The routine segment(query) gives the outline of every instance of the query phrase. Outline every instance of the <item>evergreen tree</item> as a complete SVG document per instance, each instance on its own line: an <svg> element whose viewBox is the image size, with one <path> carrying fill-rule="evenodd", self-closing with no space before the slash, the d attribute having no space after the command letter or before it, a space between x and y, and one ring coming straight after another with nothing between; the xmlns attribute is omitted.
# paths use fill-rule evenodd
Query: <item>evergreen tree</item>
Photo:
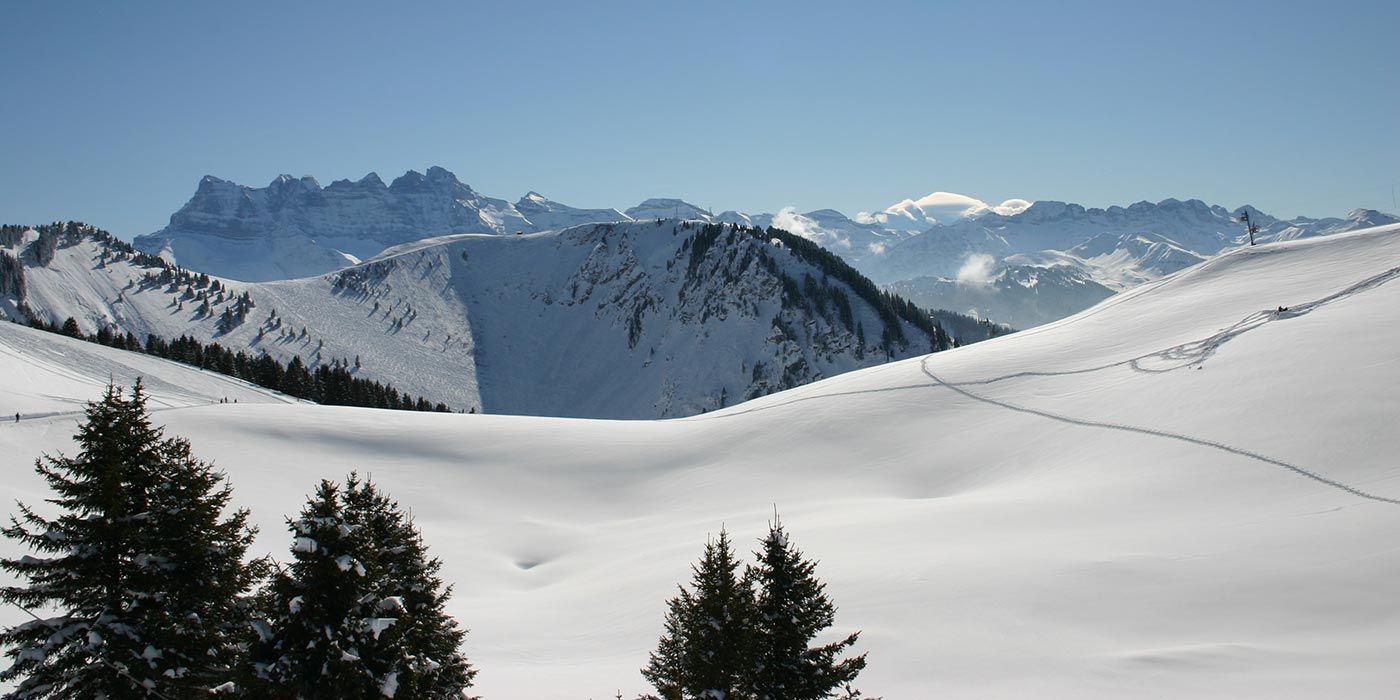
<svg viewBox="0 0 1400 700"><path fill-rule="evenodd" d="M377 547L375 560L379 582L377 613L397 621L382 634L381 648L393 654L392 669L400 697L431 699L461 697L463 689L469 687L476 672L459 651L466 634L444 610L452 591L438 576L441 560L429 557L420 533L395 502L368 481L360 481L352 474L345 492L346 510L351 519Z"/></svg>
<svg viewBox="0 0 1400 700"><path fill-rule="evenodd" d="M815 562L803 558L801 552L792 545L777 517L762 542L762 550L756 553L759 564L750 571L757 585L757 646L751 691L756 700L818 700L831 697L850 684L865 666L865 654L837 661L837 657L856 643L859 633L854 633L839 641L814 647L809 646L816 635L834 624L835 607L824 591L824 585L815 578Z"/></svg>
<svg viewBox="0 0 1400 700"><path fill-rule="evenodd" d="M81 449L77 457L44 457L35 467L57 496L49 500L62 514L48 519L24 504L2 533L47 556L0 560L0 567L29 583L0 588L0 600L28 609L58 610L52 617L34 620L0 633L0 642L12 664L0 674L0 682L18 683L10 698L113 698L182 697L207 691L227 678L235 653L236 632L245 618L240 604L257 571L242 561L254 533L246 525L246 510L222 517L231 491L221 476L191 456L188 441L166 437L149 421L139 381L126 399L115 386L109 386L102 399L86 408L87 419L75 437Z"/></svg>
<svg viewBox="0 0 1400 700"><path fill-rule="evenodd" d="M681 586L679 595L669 601L664 633L641 674L658 690L664 700L679 700L693 698L719 698L731 700L748 697L742 693L754 648L754 598L749 578L738 574L739 565L725 531L721 530L719 537L707 543L701 562L693 567L691 592Z"/></svg>
<svg viewBox="0 0 1400 700"><path fill-rule="evenodd" d="M428 558L421 535L392 500L352 473L343 489L324 480L298 519L289 523L295 538L292 564L276 577L265 598L266 619L255 622L260 638L252 647L253 672L265 695L292 698L460 698L476 673L459 650L465 633L443 610L450 593L437 575L441 562Z"/></svg>

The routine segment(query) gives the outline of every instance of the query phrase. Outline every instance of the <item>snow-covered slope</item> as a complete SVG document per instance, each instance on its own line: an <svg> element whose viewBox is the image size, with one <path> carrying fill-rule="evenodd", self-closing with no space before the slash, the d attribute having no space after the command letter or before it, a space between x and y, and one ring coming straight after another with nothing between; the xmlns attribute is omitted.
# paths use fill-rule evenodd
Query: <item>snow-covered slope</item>
<svg viewBox="0 0 1400 700"><path fill-rule="evenodd" d="M1362 209L1354 209L1343 219L1332 218L1314 219L1301 218L1289 221L1276 221L1266 230L1255 236L1258 242L1294 240L1321 235L1330 235L1343 232L1400 223L1400 218L1376 210Z"/></svg>
<svg viewBox="0 0 1400 700"><path fill-rule="evenodd" d="M989 254L999 258L1018 253L1025 254L1048 250L1066 251L1096 236L1147 233L1160 235L1190 250L1205 254L1217 253L1245 232L1242 225L1235 221L1230 211L1195 200L1183 201L1168 199L1156 204L1141 202L1128 207L1111 207L1107 209L1086 209L1078 205L1049 201L1038 201L1018 213L1006 215L990 212L978 217L936 226L899 244L886 255L861 267L878 282L890 282L922 275L950 276L961 264L961 256L968 254Z"/></svg>
<svg viewBox="0 0 1400 700"><path fill-rule="evenodd" d="M625 422L405 413L330 407L229 404L162 411L157 419L226 471L262 530L256 551L284 554L290 542L283 523L319 479L365 470L411 510L457 593L450 609L471 631L466 652L481 669L476 691L499 700L631 696L646 689L637 673L660 632L664 606L706 539L723 524L740 541L760 535L774 505L837 601L840 633L858 629L870 662L859 686L884 697L1267 698L1388 697L1400 682L1400 617L1393 600L1400 559L1393 537L1400 524L1399 412L1400 226L1235 251L1123 293L1069 319L961 349L860 371L687 420ZM0 425L0 460L10 496L39 505L46 494L29 464L41 451L69 450L75 420L65 417ZM28 382L29 355L0 364L0 407L31 386L72 399L95 398L98 386L54 387ZM0 346L9 347L15 334L0 330Z"/></svg>
<svg viewBox="0 0 1400 700"><path fill-rule="evenodd" d="M127 352L12 323L0 322L0 361L9 369L3 373L3 404L0 419L20 413L23 421L77 413L111 381L130 386L140 377L152 394L151 408L156 409L181 408L228 402L253 403L300 403L295 399L222 375L202 371L189 366L141 354Z"/></svg>
<svg viewBox="0 0 1400 700"><path fill-rule="evenodd" d="M1072 259L1094 275L1102 284L1117 289L1124 289L1159 278L1203 261L1206 257L1189 250L1170 239L1156 234L1144 233L1120 235L1100 234L1070 249L1062 259Z"/></svg>
<svg viewBox="0 0 1400 700"><path fill-rule="evenodd" d="M838 259L792 235L701 223L645 220L523 235L466 234L406 243L353 268L318 277L253 284L224 282L222 291L172 279L168 271L143 267L115 252L93 235L75 237L52 248L52 260L42 264L35 257L36 233L0 249L24 261L25 302L32 312L55 324L73 316L87 334L106 324L144 338L149 332L168 339L183 335L288 361L297 356L310 367L342 360L364 376L463 411L609 418L646 418L690 415L840 373L926 352L936 345L928 317L900 301L890 300ZM0 311L12 319L22 315L15 295L0 295ZM255 306L239 320L234 316L245 293Z"/></svg>

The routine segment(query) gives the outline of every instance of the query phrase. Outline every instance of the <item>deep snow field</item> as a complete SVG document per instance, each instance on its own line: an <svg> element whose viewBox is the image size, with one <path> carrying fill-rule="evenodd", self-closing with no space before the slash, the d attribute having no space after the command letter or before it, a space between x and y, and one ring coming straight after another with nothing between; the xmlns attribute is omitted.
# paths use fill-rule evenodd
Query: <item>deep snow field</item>
<svg viewBox="0 0 1400 700"><path fill-rule="evenodd" d="M797 544L814 558L838 609L839 634L858 628L870 663L858 686L884 698L1389 697L1400 684L1400 503L1400 462L1400 226L1238 250L1126 292L1066 320L960 349L848 374L694 418L665 421L609 421L396 412L296 404L231 379L0 323L0 413L56 414L0 423L0 462L6 498L36 503L48 495L30 466L41 451L70 450L81 401L96 398L109 378L147 377L159 421L226 472L262 530L256 551L285 555L291 542L282 518L297 511L317 480L366 471L412 512L457 592L450 609L470 631L467 655L481 670L475 691L493 700L632 696L647 689L637 672L660 632L664 606L711 534L723 525L749 550L777 505ZM0 611L0 622L14 623L22 613Z"/></svg>

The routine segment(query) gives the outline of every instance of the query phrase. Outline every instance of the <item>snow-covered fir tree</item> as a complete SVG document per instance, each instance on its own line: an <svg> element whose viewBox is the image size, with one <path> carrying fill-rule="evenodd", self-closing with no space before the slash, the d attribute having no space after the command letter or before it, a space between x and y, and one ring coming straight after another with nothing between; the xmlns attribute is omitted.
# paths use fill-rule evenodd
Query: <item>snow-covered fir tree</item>
<svg viewBox="0 0 1400 700"><path fill-rule="evenodd" d="M750 575L757 586L756 651L750 689L755 700L817 700L833 697L844 687L850 697L849 685L865 666L865 654L838 660L857 640L859 633L853 633L841 640L822 645L810 646L815 637L834 623L836 608L824 591L825 585L815 577L815 562L803 558L802 553L792 544L776 515L757 555L758 565L750 569Z"/></svg>
<svg viewBox="0 0 1400 700"><path fill-rule="evenodd" d="M444 611L452 586L445 586L438 574L441 568L440 560L428 556L421 534L396 503L367 480L361 482L352 474L344 494L347 515L378 547L371 562L382 580L377 613L397 621L381 634L380 649L392 649L397 656L392 671L398 697L431 700L462 697L462 691L469 686L476 672L460 651L466 632Z"/></svg>
<svg viewBox="0 0 1400 700"><path fill-rule="evenodd" d="M80 449L76 457L44 457L35 466L55 494L49 501L59 513L51 518L24 504L2 533L42 555L0 560L0 567L28 583L0 588L0 600L30 610L35 619L0 633L0 643L11 663L0 675L0 681L14 684L11 698L132 698L197 696L226 683L236 659L238 631L247 621L243 604L257 572L242 560L253 537L243 510L224 516L231 491L223 476L193 457L187 440L166 437L148 419L145 394L139 381L126 398L116 386L109 386L101 400L87 406L85 422L75 437Z"/></svg>
<svg viewBox="0 0 1400 700"><path fill-rule="evenodd" d="M725 531L721 530L717 539L708 542L700 562L693 566L691 590L681 587L679 595L668 602L664 633L642 674L656 689L663 700L679 700L693 698L719 698L731 700L747 697L742 693L754 653L754 598L750 580L739 572L740 566Z"/></svg>
<svg viewBox="0 0 1400 700"><path fill-rule="evenodd" d="M251 650L252 684L263 696L293 698L461 698L476 673L459 650L465 634L442 609L450 593L438 577L439 561L428 558L420 534L393 501L352 473L343 488L324 480L297 519L288 523L294 536L293 561L275 577L265 597L265 619L254 621L260 637Z"/></svg>

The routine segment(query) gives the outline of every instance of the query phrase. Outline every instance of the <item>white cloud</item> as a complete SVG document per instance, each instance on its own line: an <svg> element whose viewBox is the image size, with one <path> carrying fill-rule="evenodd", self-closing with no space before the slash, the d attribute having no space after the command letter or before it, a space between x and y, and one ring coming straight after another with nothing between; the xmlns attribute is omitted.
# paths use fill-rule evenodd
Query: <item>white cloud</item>
<svg viewBox="0 0 1400 700"><path fill-rule="evenodd" d="M783 208L773 216L772 225L777 228L784 230L812 241L829 249L836 247L847 249L851 247L849 239L836 232L827 230L811 219L798 213L792 205Z"/></svg>
<svg viewBox="0 0 1400 700"><path fill-rule="evenodd" d="M965 259L964 263L957 273L957 283L967 286L985 286L991 283L994 277L995 259L989 254L971 254Z"/></svg>
<svg viewBox="0 0 1400 700"><path fill-rule="evenodd" d="M860 223L873 223L900 230L914 231L923 230L936 223L949 224L966 218L979 216L991 212L1006 215L1019 213L1031 205L1030 201L1018 198L1008 199L995 206L973 197L957 193L937 191L916 199L905 199L879 212L861 212L853 219Z"/></svg>
<svg viewBox="0 0 1400 700"><path fill-rule="evenodd" d="M906 200L895 206L902 208L911 205L922 211L927 217L932 218L944 223L982 213L990 208L987 203L972 197L960 194L940 191L932 193L915 201Z"/></svg>
<svg viewBox="0 0 1400 700"><path fill-rule="evenodd" d="M1014 198L1003 201L1000 205L991 208L992 210L999 214L1008 216L1020 213L1031 206L1033 202L1024 199Z"/></svg>

